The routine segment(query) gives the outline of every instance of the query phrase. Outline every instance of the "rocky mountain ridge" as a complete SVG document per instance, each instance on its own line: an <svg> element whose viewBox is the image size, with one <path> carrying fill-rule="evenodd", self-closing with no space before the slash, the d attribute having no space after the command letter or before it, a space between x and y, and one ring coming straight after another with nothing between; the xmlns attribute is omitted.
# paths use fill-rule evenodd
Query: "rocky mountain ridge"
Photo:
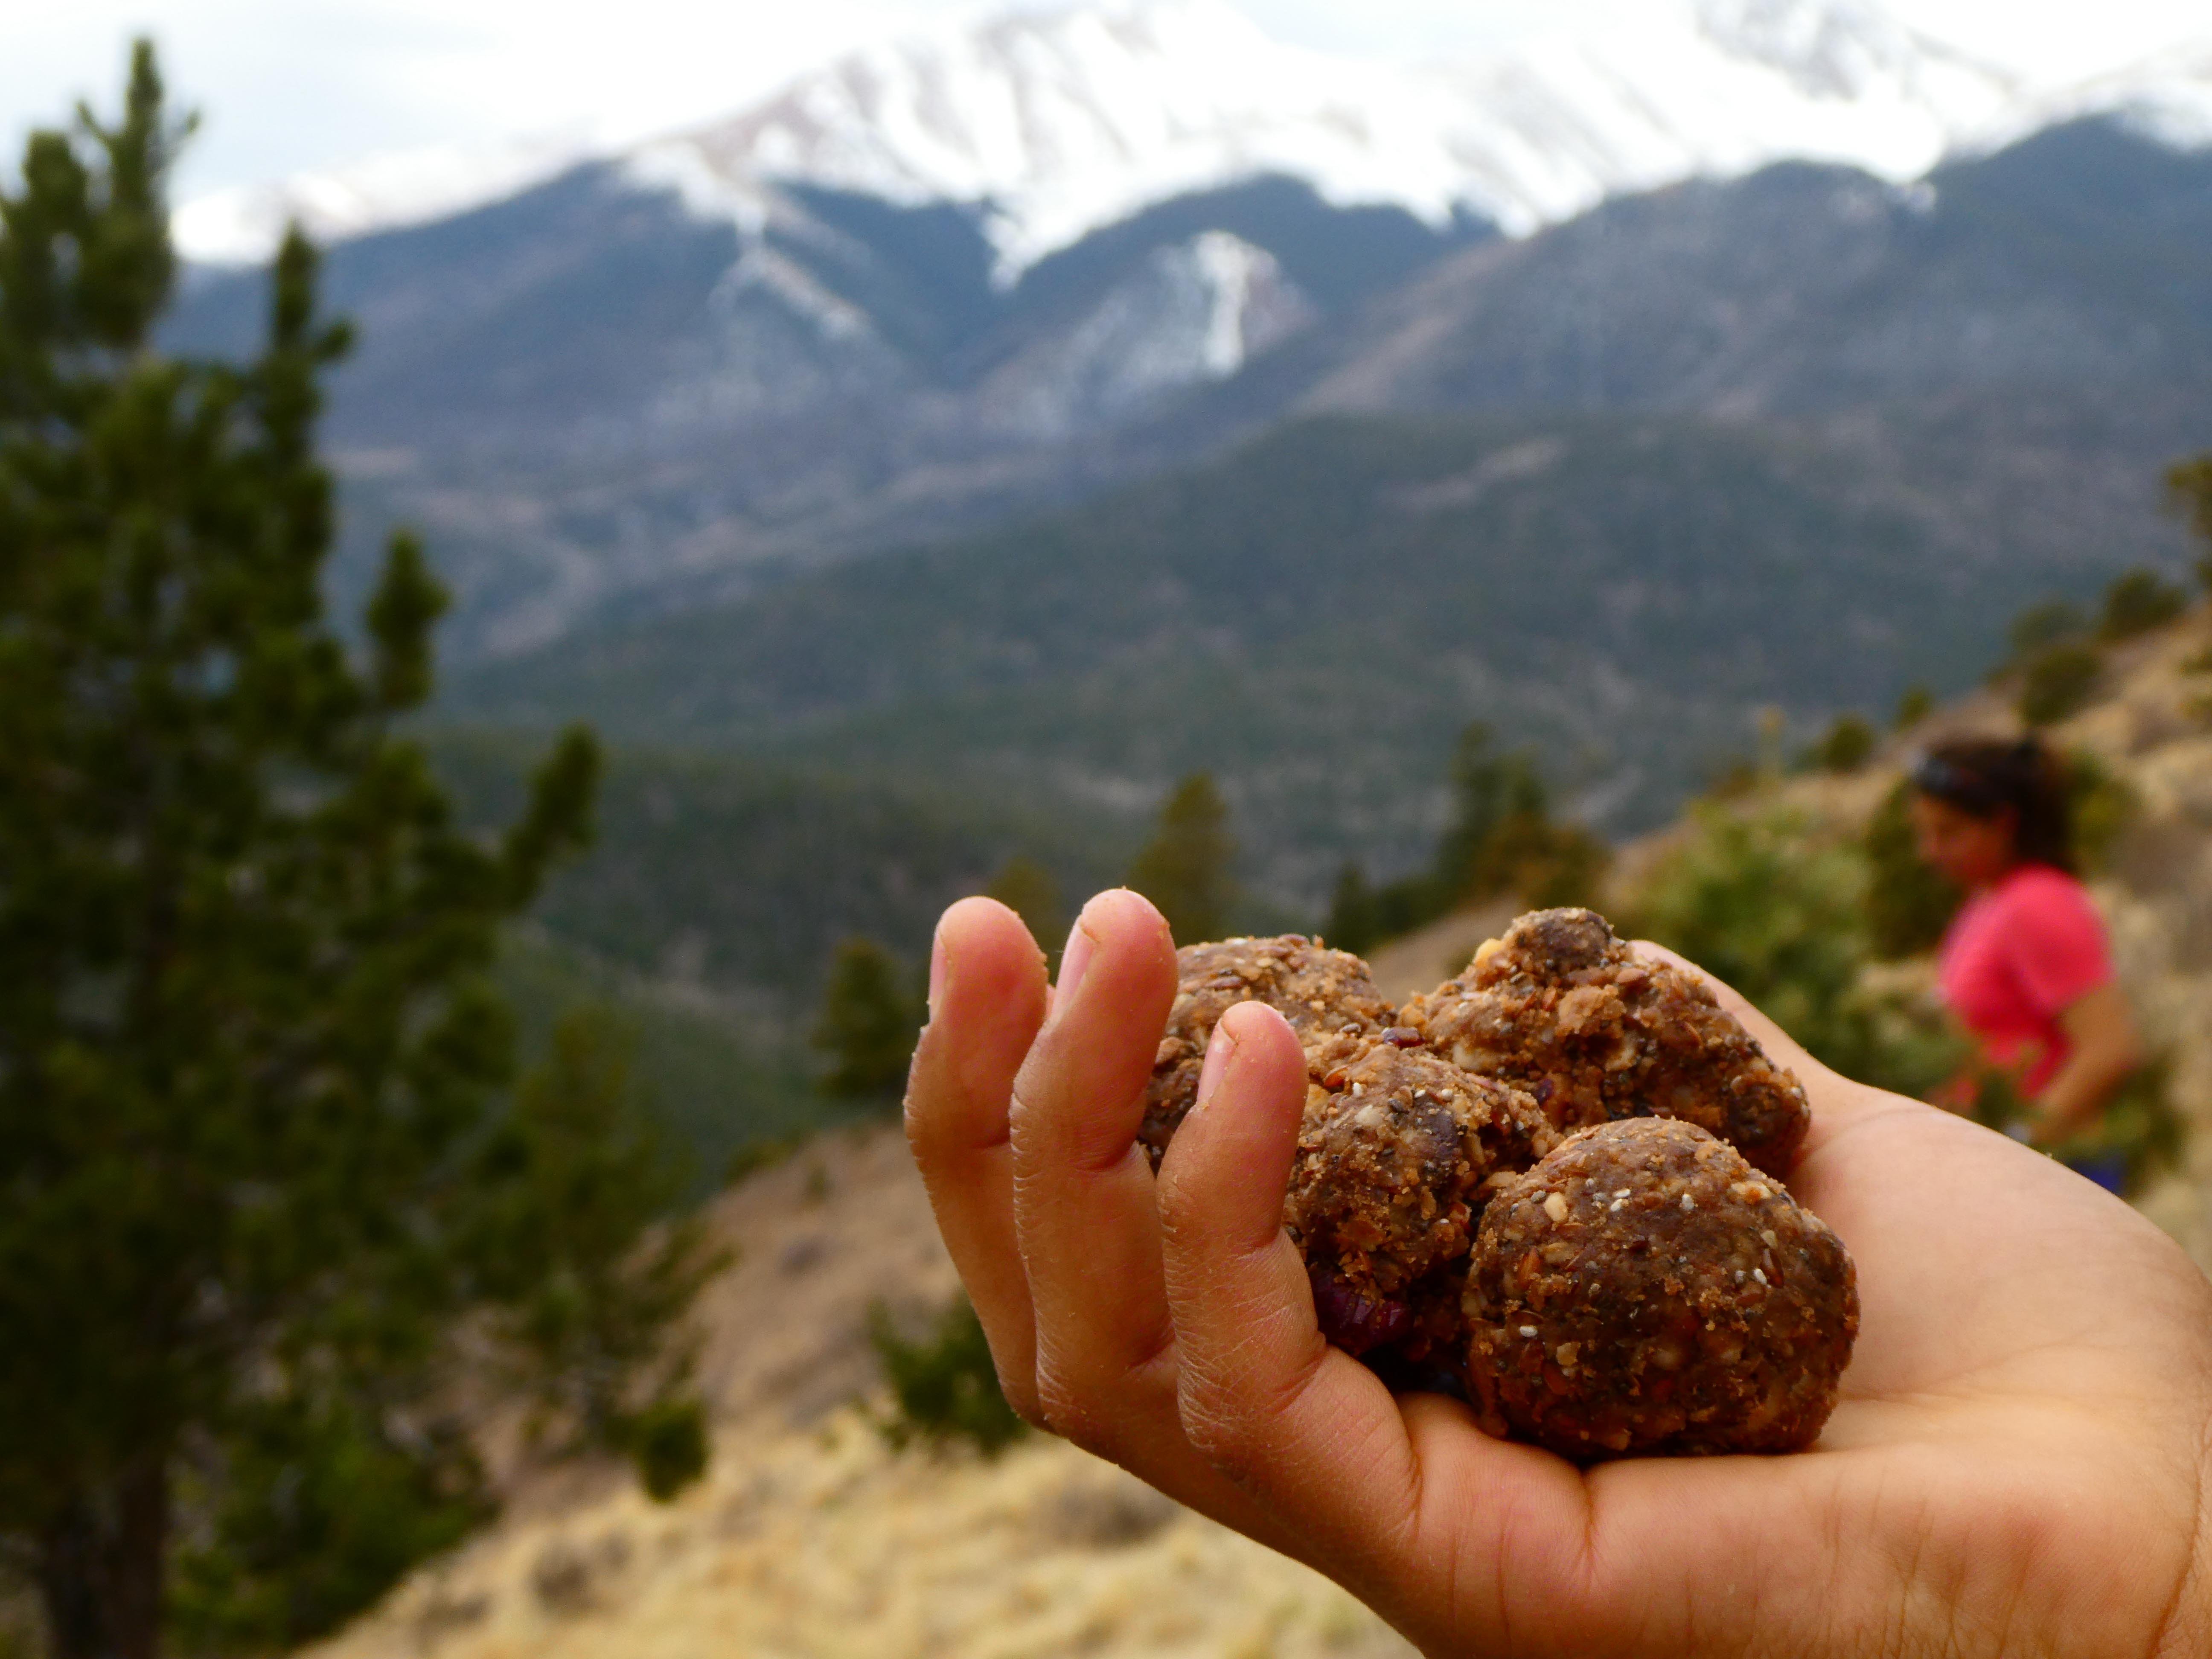
<svg viewBox="0 0 2212 1659"><path fill-rule="evenodd" d="M1901 190L1855 170L1785 163L1735 182L1698 181L1620 201L1519 241L1465 222L1441 234L1400 207L1336 208L1301 181L1273 178L1165 203L1038 263L1009 291L993 288L988 240L965 211L793 186L807 215L748 251L734 230L592 168L460 218L341 244L329 258L330 299L360 321L364 346L339 378L331 422L349 507L338 597L359 591L383 525L419 525L460 599L447 647L459 659L520 652L597 625L736 598L819 562L938 538L1212 456L1285 418L1326 411L1657 410L1777 422L1978 542L1978 563L2002 560L2016 541L2121 564L2160 538L2146 480L2203 441L2212 311L2212 157L2094 120L2051 131ZM260 299L252 277L198 286L177 319L178 342L222 351L249 347Z"/></svg>

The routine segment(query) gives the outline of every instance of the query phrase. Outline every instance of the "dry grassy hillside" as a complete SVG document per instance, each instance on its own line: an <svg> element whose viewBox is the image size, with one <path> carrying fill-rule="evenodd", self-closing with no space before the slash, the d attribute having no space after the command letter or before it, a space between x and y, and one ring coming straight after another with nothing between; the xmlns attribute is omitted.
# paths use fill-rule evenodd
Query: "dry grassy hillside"
<svg viewBox="0 0 2212 1659"><path fill-rule="evenodd" d="M665 1508L647 1502L624 1469L568 1469L524 1480L498 1527L411 1580L354 1630L314 1650L324 1659L1036 1659L1073 1654L1205 1659L1398 1659L1412 1651L1352 1599L1304 1568L1182 1510L1124 1474L1067 1445L1032 1436L995 1461L890 1452L857 1404L874 1382L864 1316L872 1297L913 1310L939 1307L957 1285L899 1132L886 1125L829 1138L718 1200L713 1225L740 1256L703 1298L702 1382L717 1410L715 1454L708 1477Z"/></svg>
<svg viewBox="0 0 2212 1659"><path fill-rule="evenodd" d="M890 1125L826 1139L718 1200L713 1225L739 1258L703 1298L702 1382L719 1419L710 1476L665 1509L647 1504L623 1470L570 1468L521 1480L500 1526L404 1586L383 1608L319 1652L327 1659L686 1658L707 1655L794 1658L1020 1656L1382 1656L1410 1651L1369 1613L1318 1577L1178 1508L1072 1447L1033 1437L996 1461L892 1454L872 1429L862 1404L875 1382L863 1321L872 1298L912 1313L939 1306L956 1285L900 1137ZM2212 1268L2212 673L2194 666L2212 646L2212 616L2203 611L2114 653L2099 700L2053 736L2099 755L2132 789L2137 806L2097 890L2111 918L2124 975L2152 1038L2171 1053L2177 1098L2196 1132L2183 1168L2146 1195L2144 1208ZM1378 979L1400 995L1433 983L1507 918L1489 911L1455 917L1376 954ZM1792 779L1778 791L1810 816L1856 825L1893 785L1909 744L1900 738L1858 774ZM1914 744L1948 731L2010 728L2006 705L1987 695L1945 710L1911 735ZM1666 836L1626 850L1615 880L1631 885L1668 843Z"/></svg>

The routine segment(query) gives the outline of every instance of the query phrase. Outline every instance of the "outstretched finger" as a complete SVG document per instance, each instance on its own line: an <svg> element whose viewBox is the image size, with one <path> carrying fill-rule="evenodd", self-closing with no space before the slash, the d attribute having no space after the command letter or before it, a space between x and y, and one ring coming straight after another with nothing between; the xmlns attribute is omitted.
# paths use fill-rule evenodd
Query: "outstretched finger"
<svg viewBox="0 0 2212 1659"><path fill-rule="evenodd" d="M1130 1396L1146 1370L1169 1356L1170 1334L1161 1281L1152 1172L1136 1138L1150 1073L1176 988L1174 951L1165 923L1148 901L1120 890L1093 897L1072 932L1050 1016L1016 1079L1012 1118L1015 1224L1037 1320L1038 1382L1045 1419L1058 1431L1102 1455L1128 1462L1130 1437L1147 1414Z"/></svg>
<svg viewBox="0 0 2212 1659"><path fill-rule="evenodd" d="M1566 1596L1589 1516L1580 1474L1557 1457L1484 1435L1463 1405L1433 1395L1394 1399L1374 1372L1321 1339L1304 1267L1280 1219L1306 1085L1304 1058L1293 1034L1274 1010L1246 1004L1228 1012L1216 1031L1200 1107L1183 1122L1162 1170L1161 1199L1168 1289L1182 1364L1180 1410L1191 1443L1273 1519L1280 1547L1330 1574L1431 1650L1488 1651L1506 1643L1516 1611ZM1462 1587L1442 1624L1429 1586L1443 1580Z"/></svg>
<svg viewBox="0 0 2212 1659"><path fill-rule="evenodd" d="M906 1131L945 1241L985 1328L1003 1386L1017 1409L1036 1417L1035 1322L1014 1227L1009 1108L1014 1079L1045 1017L1046 991L1042 955L1019 918L1006 906L984 897L955 903L940 921L932 957L931 1017L915 1050L906 1103Z"/></svg>
<svg viewBox="0 0 2212 1659"><path fill-rule="evenodd" d="M1342 1573L1346 1562L1375 1562L1407 1541L1418 1482L1413 1450L1395 1400L1375 1374L1322 1340L1303 1260L1282 1227L1283 1204L1306 1087L1305 1061L1295 1034L1274 1009L1249 1002L1227 1011L1212 1036L1200 1101L1178 1130L1163 1169L1159 1198L1167 1289L1181 1359L1179 1413L1189 1441L1228 1479L1289 1522L1302 1553Z"/></svg>

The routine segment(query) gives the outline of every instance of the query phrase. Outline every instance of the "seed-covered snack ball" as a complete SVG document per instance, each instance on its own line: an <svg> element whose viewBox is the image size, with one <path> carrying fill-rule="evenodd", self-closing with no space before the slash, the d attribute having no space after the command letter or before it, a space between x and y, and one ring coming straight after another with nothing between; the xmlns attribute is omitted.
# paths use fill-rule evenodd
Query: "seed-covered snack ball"
<svg viewBox="0 0 2212 1659"><path fill-rule="evenodd" d="M1285 1015L1307 1050L1310 1066L1327 1069L1392 1025L1392 1010L1376 988L1366 963L1356 956L1325 948L1298 934L1267 938L1243 938L1186 946L1177 951L1178 989L1157 1054L1139 1137L1156 1170L1177 1127L1194 1101L1206 1049L1217 1022L1230 1006L1249 1000L1267 1002Z"/></svg>
<svg viewBox="0 0 2212 1659"><path fill-rule="evenodd" d="M1809 1107L1797 1079L1775 1064L1699 979L1667 963L1638 959L1595 912L1569 908L1525 914L1498 940L1486 944L1462 975L1407 1004L1400 1018L1460 1066L1516 1083L1529 1091L1562 1131L1627 1117L1668 1117L1692 1122L1722 1137L1770 1174L1787 1176L1809 1122Z"/></svg>
<svg viewBox="0 0 2212 1659"><path fill-rule="evenodd" d="M1526 1168L1558 1138L1527 1094L1386 1038L1372 1042L1311 1083L1285 1204L1285 1225L1307 1261L1322 1329L1337 1345L1353 1353L1411 1338L1419 1352L1459 1346L1458 1276L1494 1177ZM1431 1282L1449 1273L1449 1286Z"/></svg>
<svg viewBox="0 0 2212 1659"><path fill-rule="evenodd" d="M1585 1462L1620 1455L1787 1452L1811 1444L1831 1413L1860 1316L1852 1261L1836 1235L1724 1143L1690 1123L1656 1118L1607 1124L1571 1136L1490 1202L1474 1246L1466 1290L1469 1383L1484 1428Z"/></svg>

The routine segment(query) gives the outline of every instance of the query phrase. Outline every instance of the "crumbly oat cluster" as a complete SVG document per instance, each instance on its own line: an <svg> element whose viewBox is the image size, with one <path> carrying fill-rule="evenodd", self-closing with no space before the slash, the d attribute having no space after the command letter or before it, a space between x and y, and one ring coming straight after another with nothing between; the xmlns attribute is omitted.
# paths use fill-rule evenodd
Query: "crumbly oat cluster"
<svg viewBox="0 0 2212 1659"><path fill-rule="evenodd" d="M1267 938L1243 938L1182 947L1177 953L1178 989L1156 1058L1139 1137L1156 1170L1181 1120L1194 1104L1205 1053L1215 1025L1229 1007L1243 1001L1264 1001L1283 1013L1307 1050L1309 1066L1325 1071L1382 1034L1393 1023L1389 1006L1376 990L1364 960L1294 934Z"/></svg>
<svg viewBox="0 0 2212 1659"><path fill-rule="evenodd" d="M1595 912L1570 908L1524 915L1456 978L1394 1012L1359 958L1296 935L1193 945L1178 951L1179 989L1155 1062L1140 1138L1155 1167L1192 1103L1213 1027L1235 1002L1261 1000L1283 1012L1304 1048L1310 1090L1285 1204L1285 1225L1306 1260L1322 1333L1404 1387L1448 1387L1474 1398L1485 1426L1584 1461L1623 1455L1788 1450L1811 1443L1832 1407L1858 1322L1852 1264L1840 1241L1781 1188L1810 1121L1804 1093L1692 974L1634 957Z"/></svg>
<svg viewBox="0 0 2212 1659"><path fill-rule="evenodd" d="M1559 908L1523 915L1493 945L1486 945L1463 974L1407 1004L1399 1018L1460 1066L1527 1087L1562 1132L1627 1117L1668 1117L1692 1122L1723 1138L1770 1175L1786 1176L1810 1121L1803 1089L1787 1071L1777 1066L1700 981L1669 964L1638 958L1595 911Z"/></svg>
<svg viewBox="0 0 2212 1659"><path fill-rule="evenodd" d="M1483 1426L1584 1462L1627 1455L1785 1452L1811 1444L1830 1413L1858 1325L1854 1266L1838 1237L1729 1146L1690 1122L1650 1118L1611 1123L1575 1133L1492 1200L1473 1250L1464 1304L1471 1335L1469 1375Z"/></svg>
<svg viewBox="0 0 2212 1659"><path fill-rule="evenodd" d="M1285 1224L1308 1261L1324 1334L1348 1352L1358 1353L1414 1334L1414 1310L1416 1285L1464 1261L1491 1182L1512 1178L1558 1139L1528 1094L1386 1038L1375 1040L1311 1083L1285 1207Z"/></svg>

